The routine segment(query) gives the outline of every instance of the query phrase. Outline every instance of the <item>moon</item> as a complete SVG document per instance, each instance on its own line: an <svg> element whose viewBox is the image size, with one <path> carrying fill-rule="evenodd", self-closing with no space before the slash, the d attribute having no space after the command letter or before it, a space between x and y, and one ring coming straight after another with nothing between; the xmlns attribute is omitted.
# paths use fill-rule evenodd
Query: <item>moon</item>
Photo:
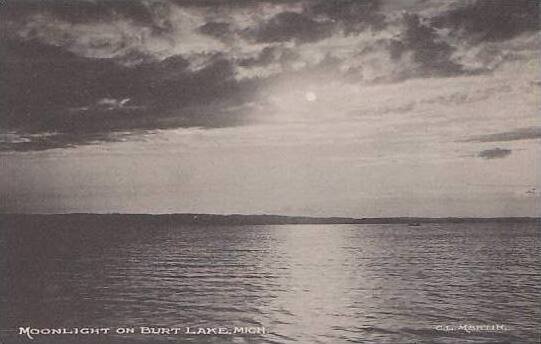
<svg viewBox="0 0 541 344"><path fill-rule="evenodd" d="M315 102L313 101L317 100L317 96L314 92L308 91L310 92L306 92L305 96L306 100L310 102Z"/></svg>

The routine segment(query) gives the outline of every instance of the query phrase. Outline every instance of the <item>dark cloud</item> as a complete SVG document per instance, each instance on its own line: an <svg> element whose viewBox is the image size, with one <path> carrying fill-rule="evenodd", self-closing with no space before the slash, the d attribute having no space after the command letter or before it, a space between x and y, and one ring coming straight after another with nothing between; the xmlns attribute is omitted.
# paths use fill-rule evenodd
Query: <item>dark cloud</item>
<svg viewBox="0 0 541 344"><path fill-rule="evenodd" d="M130 131L196 126L209 128L238 125L244 121L240 113L228 113L227 107L243 104L257 88L251 81L239 82L234 79L234 65L220 55L210 56L206 65L195 71L188 68L189 62L181 56L173 56L162 61L143 63L133 67L122 66L110 59L96 59L80 57L61 48L33 41L0 40L2 55L0 66L4 88L0 95L0 127L5 131L17 132L27 138L26 142L16 141L5 143L3 149L31 149L60 147L108 139L110 133ZM41 133L55 133L55 135L38 135Z"/></svg>
<svg viewBox="0 0 541 344"><path fill-rule="evenodd" d="M169 0L173 3L179 6L186 7L225 7L223 6L232 7L251 7L256 6L260 4L270 4L293 3L298 3L304 0Z"/></svg>
<svg viewBox="0 0 541 344"><path fill-rule="evenodd" d="M509 149L495 148L494 149L490 149L481 151L478 155L480 157L486 159L491 159L504 158L508 156L513 152Z"/></svg>
<svg viewBox="0 0 541 344"><path fill-rule="evenodd" d="M238 65L242 67L248 67L265 66L270 64L274 62L278 62L283 63L293 60L298 57L298 54L293 50L277 46L269 46L264 48L259 52L257 56L248 58L240 59L237 62Z"/></svg>
<svg viewBox="0 0 541 344"><path fill-rule="evenodd" d="M161 110L167 111L180 108L204 106L219 103L238 104L248 97L248 93L256 90L252 86L247 87L249 81L239 82L235 80L235 65L219 54L210 58L206 66L196 71L186 70L186 61L181 57L171 57L159 63L148 65L139 66L133 71L132 82L130 89L137 99L141 99L144 103Z"/></svg>
<svg viewBox="0 0 541 344"><path fill-rule="evenodd" d="M475 136L471 138L466 140L465 142L500 142L522 140L541 139L541 127L530 127L528 128L521 128L516 130L504 132L485 135Z"/></svg>
<svg viewBox="0 0 541 344"><path fill-rule="evenodd" d="M120 86L127 77L127 70L106 59L90 59L79 57L60 48L33 41L4 40L0 42L2 57L0 61L2 71L2 83L7 86L0 95L0 103L2 114L0 122L3 127L10 127L31 126L37 129L49 126L56 120L56 114L64 109L83 105L95 99L128 97L127 92ZM69 120L66 125L70 124Z"/></svg>
<svg viewBox="0 0 541 344"><path fill-rule="evenodd" d="M260 24L257 28L248 31L259 42L280 42L294 40L301 43L317 41L328 37L338 30L343 30L347 34L357 33L368 28L381 29L385 26L385 16L380 11L381 5L379 0L322 0L318 1L307 1L295 2L303 5L303 12L283 12L276 15L266 22Z"/></svg>
<svg viewBox="0 0 541 344"><path fill-rule="evenodd" d="M164 14L167 10L167 2L163 1L117 0L46 0L42 1L34 0L8 0L1 5L0 16L5 19L18 18L37 13L47 13L61 20L72 23L106 22L116 18L123 18L131 20L141 25L148 26L160 31L169 29L170 23L164 19Z"/></svg>
<svg viewBox="0 0 541 344"><path fill-rule="evenodd" d="M538 193L536 188L534 187L530 189L525 192L525 194L533 196L537 196Z"/></svg>
<svg viewBox="0 0 541 344"><path fill-rule="evenodd" d="M409 74L425 76L439 75L442 76L449 76L459 74L463 72L462 67L451 60L451 56L454 50L451 46L440 38L435 28L426 23L423 23L420 17L415 14L405 14L403 18L405 26L405 31L401 34L399 39L392 41L390 47L390 54L393 59L399 59L407 52L412 52L414 61L419 67L415 70L403 71Z"/></svg>
<svg viewBox="0 0 541 344"><path fill-rule="evenodd" d="M0 151L40 151L57 148L73 148L91 142L107 141L108 142L119 142L129 137L131 138L136 132L127 133L95 132L97 133L88 132L83 135L80 133L63 133L36 135L37 134L22 134L14 143L7 140L0 142Z"/></svg>
<svg viewBox="0 0 541 344"><path fill-rule="evenodd" d="M245 0L172 0L175 4L185 7L206 7L219 8L224 6L231 7L256 7L263 4L271 4L276 5L285 4L301 8L301 11L285 11L276 15L265 23L260 23L257 27L247 31L259 42L280 42L294 39L300 42L312 42L327 37L335 30L342 29L346 34L357 33L367 28L382 29L385 25L385 16L379 12L381 8L381 0L324 0L312 1L294 0L290 1L284 0L263 0L257 1ZM223 38L224 32L228 29L224 23L209 23L200 28L203 32L216 37Z"/></svg>
<svg viewBox="0 0 541 344"><path fill-rule="evenodd" d="M301 43L316 41L330 36L334 27L332 23L328 21L317 21L305 14L293 12L282 12L273 17L266 22L262 23L255 29L249 30L249 34L254 37L256 41L265 43L280 42L294 40Z"/></svg>
<svg viewBox="0 0 541 344"><path fill-rule="evenodd" d="M467 3L465 6L453 9L434 18L433 22L436 27L443 28L450 28L459 34L464 33L470 38L479 41L499 41L508 39L527 31L535 31L539 30L539 0L478 0L476 1Z"/></svg>
<svg viewBox="0 0 541 344"><path fill-rule="evenodd" d="M199 31L204 34L218 38L223 38L227 36L231 33L231 28L230 30L231 25L229 23L221 22L208 22L200 27L199 26Z"/></svg>

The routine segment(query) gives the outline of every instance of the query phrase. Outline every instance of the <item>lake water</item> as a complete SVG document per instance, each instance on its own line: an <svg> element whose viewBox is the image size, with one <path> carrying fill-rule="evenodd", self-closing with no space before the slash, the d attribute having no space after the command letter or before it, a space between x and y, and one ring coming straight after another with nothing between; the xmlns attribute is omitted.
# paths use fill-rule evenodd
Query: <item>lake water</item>
<svg viewBox="0 0 541 344"><path fill-rule="evenodd" d="M541 321L541 277L538 260L540 244L539 227L534 224L484 224L424 224L418 227L403 225L314 225L182 227L118 228L8 228L1 233L2 262L1 337L5 343L371 343L539 343ZM265 328L265 334L205 335L178 334L148 335L140 333L141 326L171 328L223 327L229 330L236 327ZM34 335L34 341L18 333L18 327L40 328L108 327L112 333L96 335ZM135 328L137 333L120 335L113 332L118 328ZM471 332L463 326L481 326Z"/></svg>

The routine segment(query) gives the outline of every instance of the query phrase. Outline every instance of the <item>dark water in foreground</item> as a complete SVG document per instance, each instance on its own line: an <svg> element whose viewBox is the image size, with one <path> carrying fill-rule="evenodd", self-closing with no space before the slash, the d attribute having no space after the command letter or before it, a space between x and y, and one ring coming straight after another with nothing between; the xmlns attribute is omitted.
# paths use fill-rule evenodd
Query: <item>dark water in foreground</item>
<svg viewBox="0 0 541 344"><path fill-rule="evenodd" d="M0 237L2 257L1 342L6 343L331 343L539 343L541 312L539 301L541 294L541 277L538 258L540 245L539 228L534 224L485 224L424 224L419 227L400 225L311 225L125 228L3 229ZM267 333L256 335L138 335L138 326L171 327L264 327ZM136 327L136 334L126 335L63 336L35 335L33 341L15 331L20 325L36 328L111 327ZM504 325L506 330L465 332L461 325ZM437 325L457 327L455 331L436 330Z"/></svg>

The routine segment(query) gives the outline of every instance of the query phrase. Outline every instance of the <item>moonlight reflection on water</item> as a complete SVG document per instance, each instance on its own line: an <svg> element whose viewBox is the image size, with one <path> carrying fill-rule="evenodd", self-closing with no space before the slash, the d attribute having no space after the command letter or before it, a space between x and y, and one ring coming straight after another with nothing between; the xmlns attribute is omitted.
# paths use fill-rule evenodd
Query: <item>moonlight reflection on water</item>
<svg viewBox="0 0 541 344"><path fill-rule="evenodd" d="M107 326L142 326L170 328L226 327L265 328L265 334L242 336L181 336L109 335L106 343L165 342L181 338L196 343L334 343L357 341L373 343L453 343L474 339L480 343L534 342L540 333L536 327L541 317L537 302L540 291L541 279L533 252L540 248L536 224L482 224L424 224L418 227L403 225L293 225L271 226L195 226L97 229L64 227L55 229L25 228L3 231L1 241L7 255L7 280L2 296L2 329L14 329L20 326L48 327ZM479 325L506 325L506 331L490 332L441 331L442 326L460 326L464 324ZM41 343L69 343L69 338L40 336ZM14 343L25 338L13 335Z"/></svg>

